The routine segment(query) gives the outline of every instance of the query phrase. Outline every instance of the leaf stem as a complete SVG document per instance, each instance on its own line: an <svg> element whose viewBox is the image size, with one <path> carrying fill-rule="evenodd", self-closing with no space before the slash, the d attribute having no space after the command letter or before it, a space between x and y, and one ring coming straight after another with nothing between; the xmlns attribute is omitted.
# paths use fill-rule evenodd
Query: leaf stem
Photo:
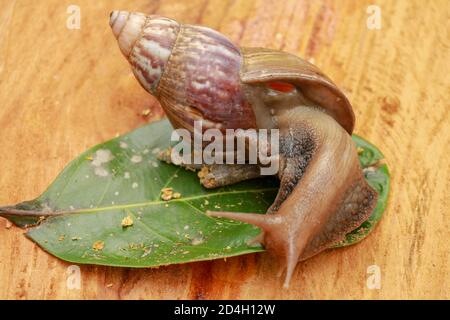
<svg viewBox="0 0 450 320"><path fill-rule="evenodd" d="M24 217L46 217L62 215L63 214L67 212L63 211L53 212L50 211L46 212L42 211L30 210L23 210L10 206L6 206L4 207L0 207L0 216L4 217L6 218L11 216Z"/></svg>

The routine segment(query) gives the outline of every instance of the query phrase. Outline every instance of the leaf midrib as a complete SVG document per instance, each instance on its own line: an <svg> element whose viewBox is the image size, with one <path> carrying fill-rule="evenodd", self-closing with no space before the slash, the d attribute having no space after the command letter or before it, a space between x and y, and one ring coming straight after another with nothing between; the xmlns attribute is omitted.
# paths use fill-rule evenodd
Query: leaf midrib
<svg viewBox="0 0 450 320"><path fill-rule="evenodd" d="M220 196L235 194L254 193L261 193L269 191L275 191L279 189L275 187L269 188L255 189L245 190L229 191L212 193L203 195L192 196L178 199L173 199L169 201L159 200L153 200L145 202L129 204L121 205L108 206L95 208L81 209L66 211L65 213L75 214L80 213L87 214L91 213L95 213L105 211L120 210L140 207L144 207L181 202L181 203L199 199Z"/></svg>

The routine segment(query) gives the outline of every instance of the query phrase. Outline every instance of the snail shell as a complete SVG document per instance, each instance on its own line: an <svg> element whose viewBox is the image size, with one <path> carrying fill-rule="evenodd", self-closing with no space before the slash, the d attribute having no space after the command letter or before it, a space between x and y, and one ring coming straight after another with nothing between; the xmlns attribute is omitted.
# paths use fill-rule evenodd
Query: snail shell
<svg viewBox="0 0 450 320"><path fill-rule="evenodd" d="M239 73L242 61L240 50L221 34L208 28L198 26L182 25L173 20L157 16L147 16L137 13L120 12L114 11L111 16L111 25L113 32L117 39L122 52L131 64L133 72L143 87L157 97L175 128L182 127L192 129L194 120L203 120L205 129L210 127L221 128L240 128L244 129L256 127L255 117L252 108L246 100L240 84Z"/></svg>
<svg viewBox="0 0 450 320"><path fill-rule="evenodd" d="M330 79L323 74L317 67L296 56L284 52L259 48L239 48L223 35L207 27L180 24L174 20L158 16L147 16L143 14L120 11L114 11L111 16L111 26L122 52L131 64L133 72L145 90L157 97L174 126L192 129L194 120L205 120L206 127L247 129L257 127L255 114L246 96L246 85L265 82L284 81L296 85L314 103L320 106L338 121L350 134L354 129L354 115L350 104L345 96Z"/></svg>

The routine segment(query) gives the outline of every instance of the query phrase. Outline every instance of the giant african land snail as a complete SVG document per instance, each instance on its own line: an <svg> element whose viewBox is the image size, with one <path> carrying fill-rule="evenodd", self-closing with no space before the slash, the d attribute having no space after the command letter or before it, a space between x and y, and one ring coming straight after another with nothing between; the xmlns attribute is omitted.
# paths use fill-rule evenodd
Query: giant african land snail
<svg viewBox="0 0 450 320"><path fill-rule="evenodd" d="M377 196L375 192L365 181L351 137L354 124L354 116L350 103L332 81L313 65L293 55L284 52L259 48L239 48L218 32L204 27L180 24L168 18L121 11L111 13L110 24L122 52L131 64L133 72L143 87L158 99L174 127L182 127L192 131L194 120L202 120L206 126L222 129L233 128L278 128L280 132L280 169L278 175L281 182L277 197L266 215L228 212L213 212L209 214L251 223L264 229L259 240L266 248L282 258L282 270L286 269L285 286L289 282L298 261L306 259L342 240L344 236L367 219L375 205Z"/></svg>

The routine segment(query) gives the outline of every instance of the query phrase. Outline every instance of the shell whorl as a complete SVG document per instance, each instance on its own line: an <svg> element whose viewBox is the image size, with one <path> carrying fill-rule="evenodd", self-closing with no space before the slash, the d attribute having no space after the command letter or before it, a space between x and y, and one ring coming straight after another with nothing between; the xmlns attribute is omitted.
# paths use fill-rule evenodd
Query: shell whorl
<svg viewBox="0 0 450 320"><path fill-rule="evenodd" d="M161 81L158 89L161 103L168 111L178 115L175 125L190 129L193 121L199 118L204 119L204 128L213 127L221 129L230 128L256 128L255 116L252 108L246 99L240 79L240 72L242 61L240 49L224 36L218 32L208 28L194 25L182 25L176 45L172 52L171 58L165 74Z"/></svg>
<svg viewBox="0 0 450 320"><path fill-rule="evenodd" d="M110 24L114 34L118 40L121 50L131 65L133 72L143 87L157 98L174 126L192 129L195 120L204 120L205 127L226 128L254 128L256 124L255 115L243 92L240 79L240 71L242 63L242 56L239 48L223 35L209 28L198 26L180 24L173 20L159 16L149 16L139 13L131 13L123 11L114 11L111 15Z"/></svg>
<svg viewBox="0 0 450 320"><path fill-rule="evenodd" d="M147 16L141 13L130 13L126 11L112 11L110 18L110 25L115 36L117 38L120 49L131 65L134 74L144 88L152 94L156 94L156 90L170 56L178 34L180 27L176 21L166 18L158 16Z"/></svg>

